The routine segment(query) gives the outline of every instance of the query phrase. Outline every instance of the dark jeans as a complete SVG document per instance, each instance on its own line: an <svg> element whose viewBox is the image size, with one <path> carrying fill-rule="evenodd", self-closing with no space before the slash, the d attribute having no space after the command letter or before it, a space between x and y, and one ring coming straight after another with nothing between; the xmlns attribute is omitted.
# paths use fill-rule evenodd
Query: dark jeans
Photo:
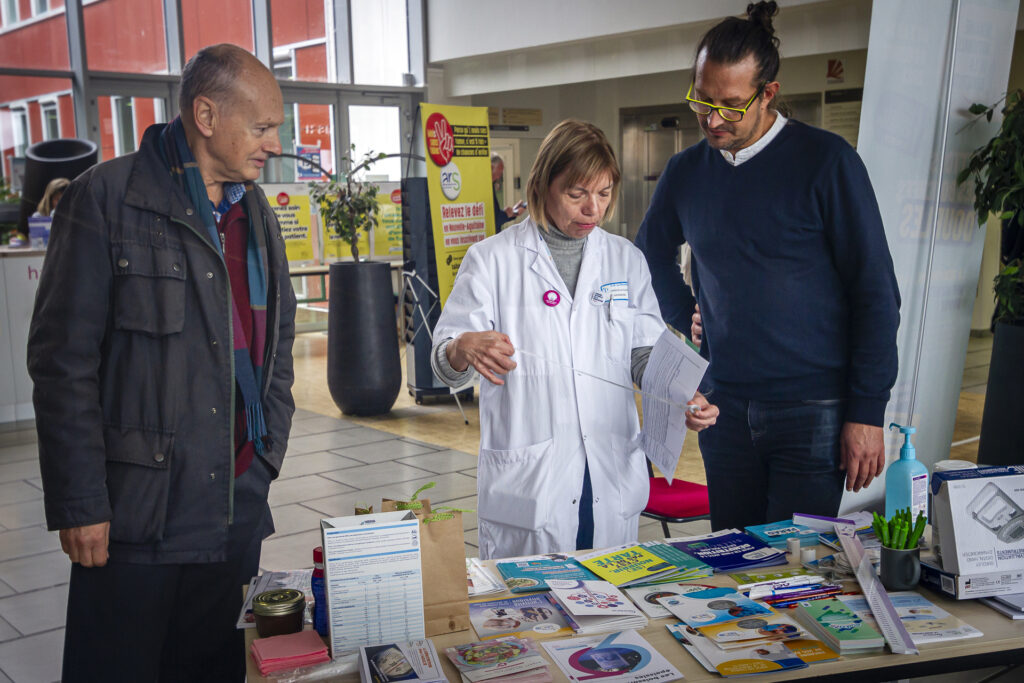
<svg viewBox="0 0 1024 683"><path fill-rule="evenodd" d="M229 533L228 560L217 563L157 565L134 564L112 561L102 568L83 568L79 563L72 566L65 638L62 681L122 681L157 682L242 682L245 678L244 633L234 627L242 604L242 586L258 573L261 542L273 529L267 499L270 476L268 467L257 457L248 470L235 480L235 517Z"/></svg>
<svg viewBox="0 0 1024 683"><path fill-rule="evenodd" d="M845 474L840 468L840 435L844 420L845 404L842 400L818 401L750 401L713 391L705 394L710 402L718 406L720 413L717 423L698 435L708 483L712 529L717 530L787 520L796 512L833 516L837 514L843 494Z"/></svg>

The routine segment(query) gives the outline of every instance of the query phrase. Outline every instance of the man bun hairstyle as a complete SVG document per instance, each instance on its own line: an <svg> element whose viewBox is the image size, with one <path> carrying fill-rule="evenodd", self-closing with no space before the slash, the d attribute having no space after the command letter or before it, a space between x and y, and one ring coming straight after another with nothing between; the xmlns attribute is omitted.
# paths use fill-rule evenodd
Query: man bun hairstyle
<svg viewBox="0 0 1024 683"><path fill-rule="evenodd" d="M712 28L703 36L697 48L697 57L704 51L705 60L722 64L736 64L752 54L757 65L757 86L774 81L778 72L780 60L778 47L781 41L776 37L772 19L779 12L776 1L761 1L747 5L747 18L728 17Z"/></svg>
<svg viewBox="0 0 1024 683"><path fill-rule="evenodd" d="M251 55L238 46L225 43L205 47L198 51L187 63L182 72L179 97L179 109L184 119L191 123L193 103L197 97L204 96L220 104L230 104L235 98L236 81L241 77L250 60Z"/></svg>

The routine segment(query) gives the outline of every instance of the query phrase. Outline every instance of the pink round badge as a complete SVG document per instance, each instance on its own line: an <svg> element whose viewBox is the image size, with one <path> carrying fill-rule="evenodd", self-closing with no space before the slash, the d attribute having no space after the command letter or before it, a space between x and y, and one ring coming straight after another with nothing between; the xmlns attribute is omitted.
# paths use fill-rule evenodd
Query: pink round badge
<svg viewBox="0 0 1024 683"><path fill-rule="evenodd" d="M545 304L550 307L553 307L559 304L560 300L560 294L555 290L549 290L544 293L542 298L544 303Z"/></svg>

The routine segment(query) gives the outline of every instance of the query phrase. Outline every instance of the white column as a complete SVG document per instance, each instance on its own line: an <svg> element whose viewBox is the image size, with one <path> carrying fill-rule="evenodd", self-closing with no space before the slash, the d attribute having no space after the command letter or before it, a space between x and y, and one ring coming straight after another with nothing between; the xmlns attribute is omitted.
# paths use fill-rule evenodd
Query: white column
<svg viewBox="0 0 1024 683"><path fill-rule="evenodd" d="M858 150L867 166L878 199L902 297L901 318L898 340L900 368L886 420L914 424L917 455L927 466L949 455L985 233L979 226L973 208L973 192L967 185L958 189L955 178L970 153L993 136L1000 120L964 125L973 118L966 111L972 102L994 103L1006 89L1019 0L887 0L873 3ZM869 489L844 499L843 510L858 509L885 496L883 479ZM886 438L888 462L898 457L900 438L890 434Z"/></svg>

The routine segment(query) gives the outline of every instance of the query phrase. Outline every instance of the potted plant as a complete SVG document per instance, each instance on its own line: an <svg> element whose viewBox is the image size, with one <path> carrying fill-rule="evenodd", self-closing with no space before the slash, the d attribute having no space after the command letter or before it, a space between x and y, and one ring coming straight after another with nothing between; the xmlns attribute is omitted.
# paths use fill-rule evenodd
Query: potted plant
<svg viewBox="0 0 1024 683"><path fill-rule="evenodd" d="M17 233L17 224L20 214L20 196L10 188L5 179L0 178L0 244L6 245L12 233Z"/></svg>
<svg viewBox="0 0 1024 683"><path fill-rule="evenodd" d="M1021 428L1018 399L1020 387L1024 384L1024 270L1020 260L1004 262L994 284L996 307L993 345L978 454L979 463L998 465L1024 463L1024 432ZM958 184L974 179L974 206L982 225L994 214L1011 228L1024 229L1024 89L1007 93L1003 100L992 105L974 103L969 110L978 120L983 116L990 122L997 107L1002 104L1003 121L995 136L971 154L967 166L958 174Z"/></svg>
<svg viewBox="0 0 1024 683"><path fill-rule="evenodd" d="M328 385L333 399L342 413L352 415L375 415L389 412L400 390L401 380L394 298L389 263L359 260L358 243L360 235L373 229L377 215L377 185L358 180L358 173L387 155L369 153L355 167L347 154L341 159L351 167L341 180L336 178L324 183L311 183L311 198L317 204L323 224L349 244L353 257L352 261L330 263L328 327Z"/></svg>

